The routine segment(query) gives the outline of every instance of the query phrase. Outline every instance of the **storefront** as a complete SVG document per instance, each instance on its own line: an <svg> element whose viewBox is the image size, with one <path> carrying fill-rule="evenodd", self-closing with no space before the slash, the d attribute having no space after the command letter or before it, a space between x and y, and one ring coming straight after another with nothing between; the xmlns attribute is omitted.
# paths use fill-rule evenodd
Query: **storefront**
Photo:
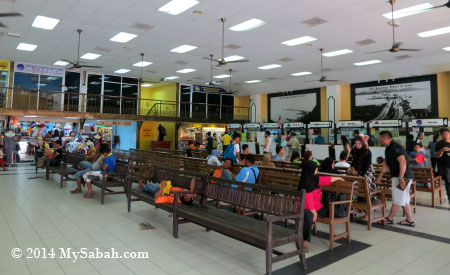
<svg viewBox="0 0 450 275"><path fill-rule="evenodd" d="M100 136L103 143L108 143L112 149L118 149L127 150L136 148L136 141L137 123L133 121L123 121L101 120L86 120L83 129L83 135L95 139L99 139Z"/></svg>
<svg viewBox="0 0 450 275"><path fill-rule="evenodd" d="M189 141L200 142L202 148L204 146L203 142L207 133L210 132L212 136L215 133L217 137L221 137L225 132L227 124L213 124L191 123L183 123L179 126L178 133L178 150L185 150L186 146Z"/></svg>

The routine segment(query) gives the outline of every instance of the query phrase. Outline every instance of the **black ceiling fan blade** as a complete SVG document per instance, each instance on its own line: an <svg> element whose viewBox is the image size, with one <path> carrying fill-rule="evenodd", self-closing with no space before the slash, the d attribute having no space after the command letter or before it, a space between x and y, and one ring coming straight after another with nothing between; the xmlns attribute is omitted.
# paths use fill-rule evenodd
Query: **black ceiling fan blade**
<svg viewBox="0 0 450 275"><path fill-rule="evenodd" d="M433 7L426 9L424 10L433 10L439 8L445 7L450 8L450 0L448 3L441 5Z"/></svg>
<svg viewBox="0 0 450 275"><path fill-rule="evenodd" d="M89 65L80 65L80 67L93 68L103 68L103 66Z"/></svg>
<svg viewBox="0 0 450 275"><path fill-rule="evenodd" d="M228 61L226 62L229 63L233 63L244 62L248 62L251 60L244 59L242 60Z"/></svg>
<svg viewBox="0 0 450 275"><path fill-rule="evenodd" d="M423 49L405 49L401 48L398 50L403 51L420 51Z"/></svg>
<svg viewBox="0 0 450 275"><path fill-rule="evenodd" d="M321 82L338 82L341 80L336 80L325 79L325 80Z"/></svg>
<svg viewBox="0 0 450 275"><path fill-rule="evenodd" d="M389 50L381 50L379 51L368 52L365 54L370 54L384 52L389 52Z"/></svg>
<svg viewBox="0 0 450 275"><path fill-rule="evenodd" d="M0 23L0 27L3 28L7 28L9 27L1 22Z"/></svg>
<svg viewBox="0 0 450 275"><path fill-rule="evenodd" d="M0 17L11 17L24 16L20 13L16 12L11 12L9 13L0 13Z"/></svg>
<svg viewBox="0 0 450 275"><path fill-rule="evenodd" d="M213 59L210 57L203 57L201 58L209 61L211 61L211 60L216 62L220 62L220 60L214 59Z"/></svg>
<svg viewBox="0 0 450 275"><path fill-rule="evenodd" d="M309 80L307 81L303 81L306 82L320 82L320 80Z"/></svg>

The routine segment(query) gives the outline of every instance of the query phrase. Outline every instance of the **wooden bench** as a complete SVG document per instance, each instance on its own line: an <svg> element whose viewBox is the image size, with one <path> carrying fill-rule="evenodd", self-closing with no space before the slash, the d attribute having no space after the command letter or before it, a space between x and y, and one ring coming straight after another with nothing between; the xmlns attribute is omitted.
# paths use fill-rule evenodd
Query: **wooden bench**
<svg viewBox="0 0 450 275"><path fill-rule="evenodd" d="M190 191L174 192L175 196L173 210L173 237L178 238L179 224L191 222L243 242L265 250L266 254L266 274L272 274L272 264L291 257L299 256L302 266L306 270L306 261L303 243L304 192L291 192L284 196L279 196L287 190L273 189L259 185L248 184L209 177L203 195L201 205L195 204L190 206L178 204L178 197ZM206 204L207 199L215 199L239 207L251 209L268 214L266 221L259 220L240 215L227 210L211 207ZM295 231L272 223L287 219L295 219ZM297 250L281 253L273 248L295 242ZM291 198L299 195L301 201ZM241 188L232 188L231 184L236 185ZM270 192L278 192L278 195L268 194ZM251 192L242 188L253 188ZM273 258L273 254L278 255Z"/></svg>
<svg viewBox="0 0 450 275"><path fill-rule="evenodd" d="M314 225L314 232L317 233L317 223L321 223L329 225L329 234L330 250L333 250L334 246L334 242L342 238L346 238L347 243L350 243L351 238L350 235L350 213L352 206L352 198L354 183L345 181L337 181L332 183L328 186L321 186L322 191L327 192L339 194L345 194L347 198L346 200L329 202L329 217L317 217L316 223ZM334 211L335 205L343 204L347 206L347 216L342 218L334 216ZM334 235L334 227L339 224L345 224L345 232L338 235Z"/></svg>
<svg viewBox="0 0 450 275"><path fill-rule="evenodd" d="M414 174L414 179L416 182L416 191L427 192L431 193L432 198L431 199L433 209L435 206L435 201L439 201L441 205L443 203L442 186L442 177L440 176L435 177L432 168L418 167L411 167ZM417 183L430 183L430 188L424 187L417 187ZM438 192L440 196L436 196L436 192Z"/></svg>
<svg viewBox="0 0 450 275"><path fill-rule="evenodd" d="M46 167L46 180L49 180L49 176L51 172L56 173L60 175L60 188L63 188L63 182L69 180L68 175L72 175L78 172L79 163L84 160L86 160L85 156L77 154L69 153L64 152L59 166L50 166L50 161L46 161L45 165Z"/></svg>

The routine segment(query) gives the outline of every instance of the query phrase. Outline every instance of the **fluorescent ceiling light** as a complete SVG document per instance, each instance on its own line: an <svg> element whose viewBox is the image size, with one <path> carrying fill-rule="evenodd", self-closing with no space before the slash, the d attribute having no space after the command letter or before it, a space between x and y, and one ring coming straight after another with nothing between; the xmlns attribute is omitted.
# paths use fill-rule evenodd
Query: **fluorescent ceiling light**
<svg viewBox="0 0 450 275"><path fill-rule="evenodd" d="M344 49L342 50L334 51L332 52L324 53L323 56L330 57L352 53L353 51L348 49Z"/></svg>
<svg viewBox="0 0 450 275"><path fill-rule="evenodd" d="M445 51L450 51L450 47L446 47L442 49Z"/></svg>
<svg viewBox="0 0 450 275"><path fill-rule="evenodd" d="M214 76L214 78L218 78L219 79L223 78L227 78L231 76L228 74L223 74L221 75Z"/></svg>
<svg viewBox="0 0 450 275"><path fill-rule="evenodd" d="M367 61L355 63L352 65L359 66L371 65L373 64L382 63L382 61L380 60L369 60L371 61Z"/></svg>
<svg viewBox="0 0 450 275"><path fill-rule="evenodd" d="M425 12L430 11L433 6L432 4L428 3L425 3L421 4L402 9L393 12L393 19L397 19ZM392 20L392 13L390 12L388 13L382 15L382 16L390 20Z"/></svg>
<svg viewBox="0 0 450 275"><path fill-rule="evenodd" d="M181 45L183 46L180 46L169 51L179 53L183 53L193 50L197 48L196 46L185 45Z"/></svg>
<svg viewBox="0 0 450 275"><path fill-rule="evenodd" d="M119 33L110 39L110 41L118 42L121 43L125 43L137 37L137 35L124 32L121 32Z"/></svg>
<svg viewBox="0 0 450 275"><path fill-rule="evenodd" d="M428 37L440 35L448 33L450 33L450 26L448 27L446 27L429 31L423 32L417 34L418 36L423 38Z"/></svg>
<svg viewBox="0 0 450 275"><path fill-rule="evenodd" d="M171 76L164 78L164 80L173 80L179 78L178 76Z"/></svg>
<svg viewBox="0 0 450 275"><path fill-rule="evenodd" d="M245 83L250 83L248 84L263 82L260 80L248 80L250 81L245 81Z"/></svg>
<svg viewBox="0 0 450 275"><path fill-rule="evenodd" d="M23 117L27 118L35 118L39 116L36 115L27 115Z"/></svg>
<svg viewBox="0 0 450 275"><path fill-rule="evenodd" d="M183 69L176 72L178 73L188 73L196 71L197 70L193 69L187 68L188 69Z"/></svg>
<svg viewBox="0 0 450 275"><path fill-rule="evenodd" d="M59 22L61 20L57 19L43 16L36 16L32 24L32 27L39 28L47 30L53 30Z"/></svg>
<svg viewBox="0 0 450 275"><path fill-rule="evenodd" d="M153 64L152 62L143 61L133 64L133 66L140 67L145 67L150 65Z"/></svg>
<svg viewBox="0 0 450 275"><path fill-rule="evenodd" d="M282 65L276 64L272 64L270 65L269 65L258 67L258 69L267 70L277 68L282 67Z"/></svg>
<svg viewBox="0 0 450 275"><path fill-rule="evenodd" d="M59 66L65 66L69 64L69 62L63 61L57 61L52 65Z"/></svg>
<svg viewBox="0 0 450 275"><path fill-rule="evenodd" d="M80 57L81 59L94 60L101 56L100 54L88 53L84 54L84 55Z"/></svg>
<svg viewBox="0 0 450 275"><path fill-rule="evenodd" d="M17 46L16 50L17 48L17 50L30 51L34 51L38 46L33 44L21 43Z"/></svg>
<svg viewBox="0 0 450 275"><path fill-rule="evenodd" d="M248 31L257 28L266 24L264 21L257 19L254 18L234 26L230 28L229 29L233 31Z"/></svg>
<svg viewBox="0 0 450 275"><path fill-rule="evenodd" d="M312 73L313 72L308 72L304 71L306 72L301 72L290 74L293 76L302 76L311 75Z"/></svg>
<svg viewBox="0 0 450 275"><path fill-rule="evenodd" d="M177 15L181 13L198 4L200 2L196 0L173 0L171 1L165 5L159 8L158 11L166 13L173 15Z"/></svg>
<svg viewBox="0 0 450 275"><path fill-rule="evenodd" d="M153 84L142 84L141 87L149 87L153 86Z"/></svg>
<svg viewBox="0 0 450 275"><path fill-rule="evenodd" d="M303 36L305 37L301 37L294 39L282 42L282 44L289 46L293 46L302 44L310 42L317 40L316 38L308 36Z"/></svg>
<svg viewBox="0 0 450 275"><path fill-rule="evenodd" d="M233 56L229 56L224 58L225 60L225 61L229 62L241 60L245 59L246 58L241 56L235 55L231 55Z"/></svg>
<svg viewBox="0 0 450 275"><path fill-rule="evenodd" d="M120 69L113 72L116 73L122 74L132 71L128 69Z"/></svg>

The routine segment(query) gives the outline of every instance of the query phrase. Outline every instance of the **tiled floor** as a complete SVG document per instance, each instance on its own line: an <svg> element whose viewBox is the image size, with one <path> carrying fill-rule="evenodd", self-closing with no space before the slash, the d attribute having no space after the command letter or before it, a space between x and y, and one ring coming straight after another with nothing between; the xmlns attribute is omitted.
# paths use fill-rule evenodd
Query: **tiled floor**
<svg viewBox="0 0 450 275"><path fill-rule="evenodd" d="M73 195L68 192L74 188L74 182L69 182L64 189L60 189L55 177L51 180L27 178L35 176L32 166L23 165L0 173L0 274L10 275L19 274L81 274L88 275L99 274L118 275L137 274L263 274L265 270L265 251L250 246L213 232L208 232L193 224L180 225L180 237L176 241L172 236L172 222L167 213L142 202L133 202L131 214L127 212L125 195L107 196L104 206L100 205L99 198L85 199L79 194ZM417 226L413 228L405 228L397 225L387 228L374 228L369 232L364 224L352 223L351 229L353 244L337 244L333 254L328 249L328 240L321 237L314 237L307 256L312 266L317 266L312 274L450 274L450 212L446 203L443 210L419 206L415 215ZM80 259L75 262L71 259L12 259L11 250L17 246L24 251L28 248L54 248L58 257L60 248L66 248L108 251L112 248L119 252L145 251L149 252L149 259ZM299 269L298 258L292 258L274 265L275 274L303 274ZM138 225L142 222L151 222L156 228L149 231L140 231ZM419 201L429 205L430 195L419 193ZM328 232L327 227L319 227L319 231ZM397 233L397 228L407 230Z"/></svg>

